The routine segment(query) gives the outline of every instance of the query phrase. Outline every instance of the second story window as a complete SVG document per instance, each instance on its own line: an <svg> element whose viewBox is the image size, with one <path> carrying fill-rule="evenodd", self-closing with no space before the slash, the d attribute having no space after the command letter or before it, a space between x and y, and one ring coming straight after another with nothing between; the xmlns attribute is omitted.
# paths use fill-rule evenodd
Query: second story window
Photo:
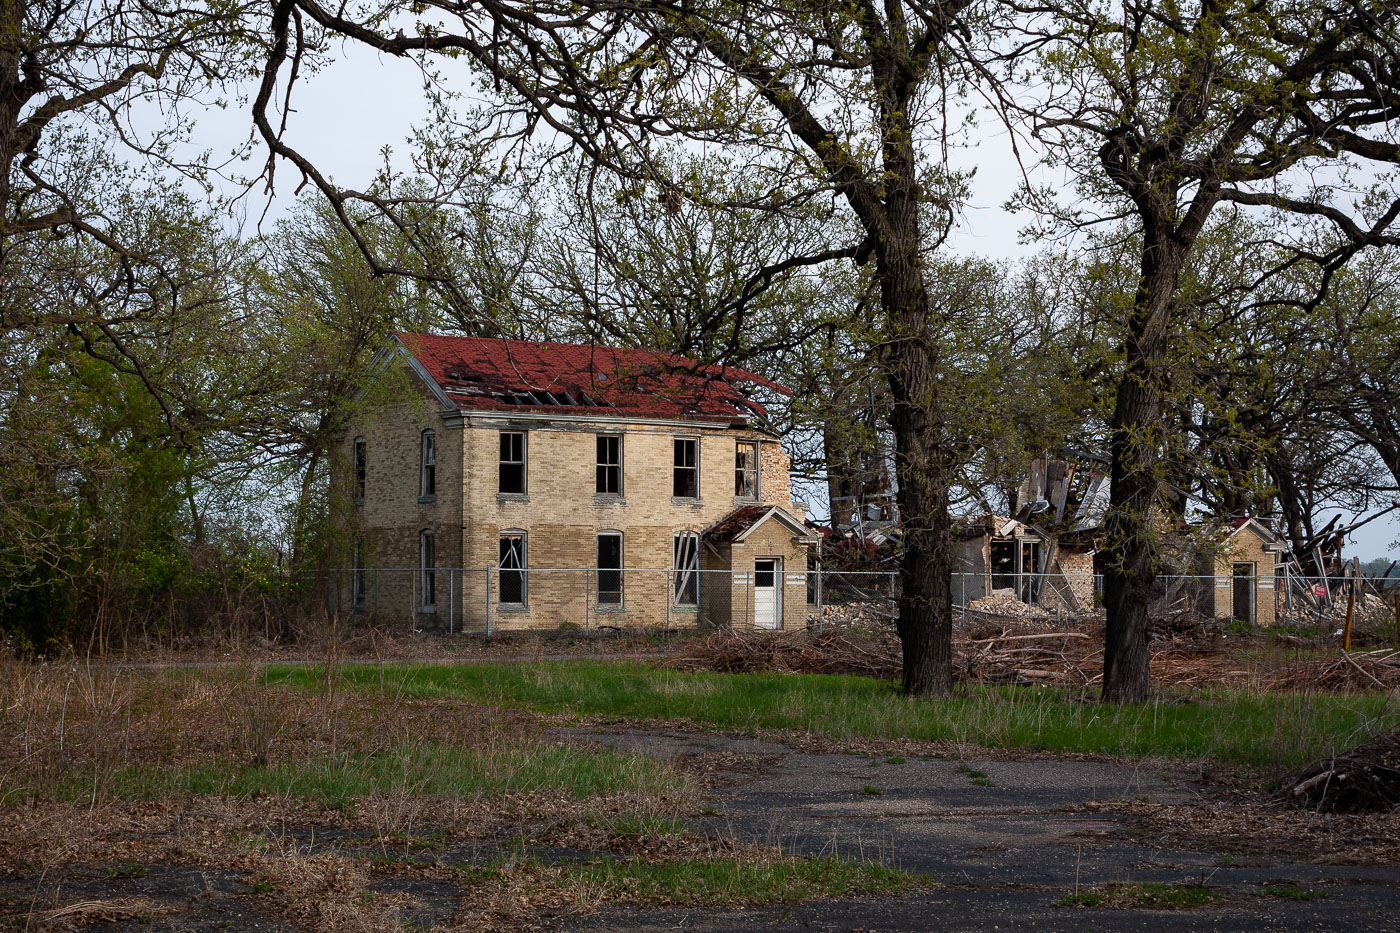
<svg viewBox="0 0 1400 933"><path fill-rule="evenodd" d="M366 454L366 440L361 437L354 440L353 463L355 490L355 499L362 501L365 495L367 467Z"/></svg>
<svg viewBox="0 0 1400 933"><path fill-rule="evenodd" d="M420 496L435 496L435 432L431 430L424 430L421 435L420 458Z"/></svg>
<svg viewBox="0 0 1400 933"><path fill-rule="evenodd" d="M526 483L526 436L524 432L500 432L499 485L498 492L504 494L525 494L527 490Z"/></svg>
<svg viewBox="0 0 1400 933"><path fill-rule="evenodd" d="M674 498L699 498L698 471L698 438L675 438L674 443L673 493Z"/></svg>
<svg viewBox="0 0 1400 933"><path fill-rule="evenodd" d="M596 439L597 460L595 493L599 495L621 495L622 477L621 455L622 451L622 437L599 435Z"/></svg>
<svg viewBox="0 0 1400 933"><path fill-rule="evenodd" d="M735 482L735 497L749 499L757 499L759 494L759 481L758 444L751 442L736 442Z"/></svg>

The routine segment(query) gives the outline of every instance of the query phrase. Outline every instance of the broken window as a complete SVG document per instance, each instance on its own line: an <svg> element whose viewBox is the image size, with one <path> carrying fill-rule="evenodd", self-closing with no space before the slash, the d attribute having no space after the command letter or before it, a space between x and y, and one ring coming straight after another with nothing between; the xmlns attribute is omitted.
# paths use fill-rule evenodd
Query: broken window
<svg viewBox="0 0 1400 933"><path fill-rule="evenodd" d="M435 495L435 432L431 430L424 430L421 435L420 452L420 496L430 496Z"/></svg>
<svg viewBox="0 0 1400 933"><path fill-rule="evenodd" d="M527 588L526 536L522 533L506 533L499 538L499 593L498 602L507 605L522 605L526 604Z"/></svg>
<svg viewBox="0 0 1400 933"><path fill-rule="evenodd" d="M524 432L500 432L499 493L506 494L526 494L526 452Z"/></svg>
<svg viewBox="0 0 1400 933"><path fill-rule="evenodd" d="M436 603L435 584L435 536L432 530L422 530L420 534L420 608L429 609L435 607Z"/></svg>
<svg viewBox="0 0 1400 933"><path fill-rule="evenodd" d="M597 535L597 603L601 606L620 606L622 602L622 534L615 532L604 532Z"/></svg>
<svg viewBox="0 0 1400 933"><path fill-rule="evenodd" d="M699 535L691 532L682 532L675 535L673 541L673 557L674 578L673 601L676 607L694 607L698 605L699 585Z"/></svg>
<svg viewBox="0 0 1400 933"><path fill-rule="evenodd" d="M597 461L595 493L601 495L621 495L622 477L621 455L622 451L622 437L601 435L596 438Z"/></svg>
<svg viewBox="0 0 1400 933"><path fill-rule="evenodd" d="M759 475L758 444L750 442L737 442L736 447L735 480L735 497L757 500Z"/></svg>
<svg viewBox="0 0 1400 933"><path fill-rule="evenodd" d="M674 443L673 496L677 498L699 498L698 473L698 438L676 438Z"/></svg>
<svg viewBox="0 0 1400 933"><path fill-rule="evenodd" d="M355 500L362 502L365 496L367 468L366 459L366 440L362 437L354 439L354 451L353 455L355 483Z"/></svg>
<svg viewBox="0 0 1400 933"><path fill-rule="evenodd" d="M351 586L352 606L356 608L363 608L366 602L366 582L364 568L364 550L363 543L358 540L353 544L352 559Z"/></svg>

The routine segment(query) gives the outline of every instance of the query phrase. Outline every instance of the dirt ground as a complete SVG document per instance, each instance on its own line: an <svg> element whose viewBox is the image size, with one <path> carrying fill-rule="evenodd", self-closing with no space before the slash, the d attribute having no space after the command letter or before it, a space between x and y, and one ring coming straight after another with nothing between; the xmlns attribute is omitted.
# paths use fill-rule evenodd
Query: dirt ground
<svg viewBox="0 0 1400 933"><path fill-rule="evenodd" d="M183 930L401 929L720 930L991 930L1021 927L1055 930L1391 930L1400 904L1400 816L1334 817L1277 812L1252 794L1196 784L1196 774L1169 765L1055 758L1047 755L949 758L907 743L829 750L820 742L732 736L706 730L604 724L550 729L547 738L582 748L605 747L659 757L695 778L700 798L654 805L659 816L684 822L685 834L659 838L608 829L605 811L632 812L635 800L591 800L582 814L576 801L522 793L488 804L428 798L371 800L352 814L283 798L208 801L204 806L117 803L93 812L58 810L48 820L10 811L0 831L8 856L63 842L64 858L9 871L0 881L0 899L13 929ZM574 860L655 857L657 845L725 853L769 851L876 861L929 876L931 885L913 895L736 908L617 907L550 894L549 864ZM1210 906L1188 910L1056 907L1064 896L1112 884L1202 885L1213 893ZM502 862L540 862L530 885L516 872L465 876L455 866Z"/></svg>

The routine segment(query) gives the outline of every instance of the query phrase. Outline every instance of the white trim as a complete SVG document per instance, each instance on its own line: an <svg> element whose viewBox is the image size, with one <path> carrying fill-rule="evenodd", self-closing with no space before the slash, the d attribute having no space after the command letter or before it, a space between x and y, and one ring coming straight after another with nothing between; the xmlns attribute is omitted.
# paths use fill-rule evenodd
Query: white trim
<svg viewBox="0 0 1400 933"><path fill-rule="evenodd" d="M394 333L391 337L393 345L397 347L398 352L407 360L411 369L431 392L444 408L453 409L458 408L448 396L444 389L430 374L416 356L407 346L398 335Z"/></svg>

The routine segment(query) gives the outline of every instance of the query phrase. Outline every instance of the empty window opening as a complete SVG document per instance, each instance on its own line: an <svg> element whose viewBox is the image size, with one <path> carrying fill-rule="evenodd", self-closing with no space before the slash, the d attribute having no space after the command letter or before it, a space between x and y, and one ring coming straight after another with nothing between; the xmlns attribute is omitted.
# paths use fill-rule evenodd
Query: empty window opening
<svg viewBox="0 0 1400 933"><path fill-rule="evenodd" d="M354 544L352 554L352 566L351 587L352 605L356 608L363 608L366 602L367 587L364 566L364 550L363 543L357 540Z"/></svg>
<svg viewBox="0 0 1400 933"><path fill-rule="evenodd" d="M425 609L436 607L436 593L435 589L436 575L435 539L433 531L425 530L420 533L420 606Z"/></svg>
<svg viewBox="0 0 1400 933"><path fill-rule="evenodd" d="M504 534L499 539L499 593L498 602L507 605L524 605L526 601L527 587L526 539L524 534Z"/></svg>
<svg viewBox="0 0 1400 933"><path fill-rule="evenodd" d="M1255 564L1251 562L1238 562L1233 564L1232 618L1252 624L1255 620Z"/></svg>
<svg viewBox="0 0 1400 933"><path fill-rule="evenodd" d="M356 438L354 442L353 464L355 481L355 499L363 501L365 494L367 469L366 460L366 442L364 438Z"/></svg>
<svg viewBox="0 0 1400 933"><path fill-rule="evenodd" d="M602 495L621 495L622 489L622 438L618 436L607 436L599 435L596 440L596 449L597 457L595 493Z"/></svg>
<svg viewBox="0 0 1400 933"><path fill-rule="evenodd" d="M694 607L698 605L699 597L699 535L692 533L685 532L675 535L673 543L673 565L674 569L673 592L674 605L678 607Z"/></svg>
<svg viewBox="0 0 1400 933"><path fill-rule="evenodd" d="M750 442L737 442L736 447L735 480L735 497L754 499L758 498L759 467L758 462L758 444Z"/></svg>
<svg viewBox="0 0 1400 933"><path fill-rule="evenodd" d="M431 430L424 430L421 435L420 454L420 496L428 496L435 495L435 432Z"/></svg>
<svg viewBox="0 0 1400 933"><path fill-rule="evenodd" d="M673 496L677 498L699 498L698 473L698 438L677 438L674 443Z"/></svg>
<svg viewBox="0 0 1400 933"><path fill-rule="evenodd" d="M622 604L622 569L623 565L622 534L613 532L604 532L597 535L597 603L601 606L618 606Z"/></svg>
<svg viewBox="0 0 1400 933"><path fill-rule="evenodd" d="M526 494L526 445L524 432L500 432L499 493L514 494Z"/></svg>

